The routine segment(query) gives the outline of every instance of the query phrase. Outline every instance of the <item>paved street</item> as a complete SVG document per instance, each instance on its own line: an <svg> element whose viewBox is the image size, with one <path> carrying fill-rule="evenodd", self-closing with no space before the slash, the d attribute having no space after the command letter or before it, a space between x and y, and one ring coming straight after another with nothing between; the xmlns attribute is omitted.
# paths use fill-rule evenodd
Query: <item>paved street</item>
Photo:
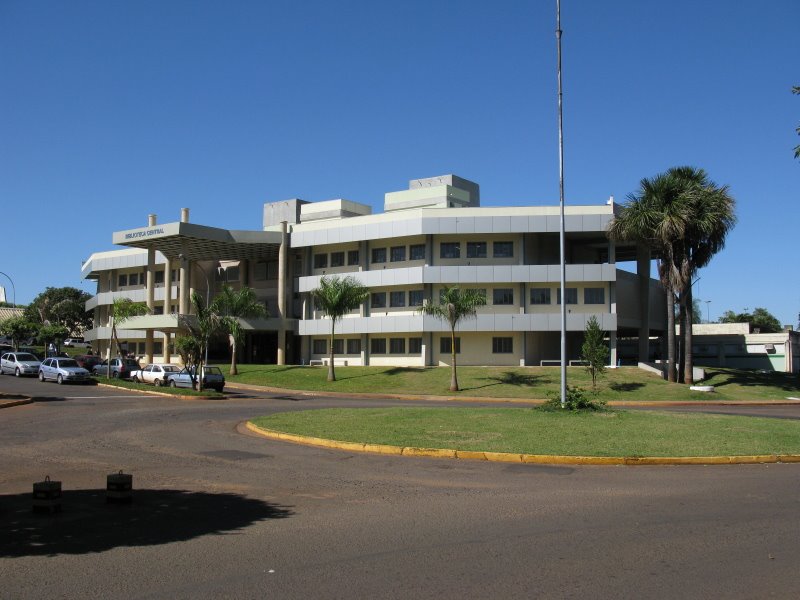
<svg viewBox="0 0 800 600"><path fill-rule="evenodd" d="M335 406L400 405L404 402L309 398L288 394L238 393L225 401L183 401L94 386L69 387L7 377L0 378L0 392L24 392L42 398L33 404L0 410L0 598L543 598L796 598L800 577L800 464L673 467L558 467L364 455L275 442L244 433L239 425L248 418L273 412ZM53 516L31 514L31 484L47 476L64 482L63 513ZM134 475L135 500L131 506L108 506L104 500L105 476L121 469ZM781 407L775 416L800 418L800 409Z"/></svg>

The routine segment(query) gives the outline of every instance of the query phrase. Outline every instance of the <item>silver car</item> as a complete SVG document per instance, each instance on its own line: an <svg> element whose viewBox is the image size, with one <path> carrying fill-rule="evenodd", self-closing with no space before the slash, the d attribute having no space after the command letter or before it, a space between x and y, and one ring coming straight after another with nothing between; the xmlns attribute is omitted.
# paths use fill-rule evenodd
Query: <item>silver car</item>
<svg viewBox="0 0 800 600"><path fill-rule="evenodd" d="M39 370L41 364L38 358L30 353L22 352L9 352L3 354L0 358L0 373L5 374L13 374L19 377L25 375L36 376Z"/></svg>
<svg viewBox="0 0 800 600"><path fill-rule="evenodd" d="M70 358L52 357L44 360L39 369L39 381L54 380L59 384L75 382L88 382L92 381L89 371L79 366L76 360Z"/></svg>

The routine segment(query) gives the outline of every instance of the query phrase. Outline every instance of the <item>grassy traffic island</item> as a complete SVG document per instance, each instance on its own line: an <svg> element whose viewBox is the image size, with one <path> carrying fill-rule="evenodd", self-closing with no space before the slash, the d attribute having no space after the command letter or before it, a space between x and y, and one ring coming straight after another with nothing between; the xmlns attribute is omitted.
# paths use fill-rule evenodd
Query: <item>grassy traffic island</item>
<svg viewBox="0 0 800 600"><path fill-rule="evenodd" d="M202 392L187 388L157 387L151 385L115 378L108 378L104 376L95 377L96 383L127 389L143 392L156 393L180 397L189 397L201 399L225 399L225 395L214 390L203 390Z"/></svg>
<svg viewBox="0 0 800 600"><path fill-rule="evenodd" d="M297 390L321 392L432 395L452 397L486 397L533 400L544 400L560 390L560 367L458 367L458 377L461 391L449 393L450 367L413 368L409 367L336 367L337 382L326 382L327 367L258 365L239 365L239 375L226 377L228 382ZM658 376L635 367L609 369L598 380L596 399L609 402L669 401L673 402L716 401L786 401L787 397L800 397L800 382L796 375L776 372L762 372L721 368L708 368L702 385L714 385L714 393L691 391L687 385L667 382ZM569 367L568 373L569 386L591 389L591 379L583 367Z"/></svg>
<svg viewBox="0 0 800 600"><path fill-rule="evenodd" d="M550 455L592 457L682 457L800 455L800 421L767 418L614 410L591 412L576 412L530 408L486 408L455 407L447 408L318 409L276 414L252 419L251 423L262 430L352 443L413 448L458 450L466 455L470 452L509 453L517 455Z"/></svg>

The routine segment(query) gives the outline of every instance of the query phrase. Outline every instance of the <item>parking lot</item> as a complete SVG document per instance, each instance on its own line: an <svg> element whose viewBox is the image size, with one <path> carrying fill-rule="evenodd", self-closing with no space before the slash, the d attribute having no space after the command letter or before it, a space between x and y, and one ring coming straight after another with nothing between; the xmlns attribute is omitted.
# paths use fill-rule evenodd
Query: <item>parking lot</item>
<svg viewBox="0 0 800 600"><path fill-rule="evenodd" d="M398 405L403 402L312 398L290 394L235 393L225 401L184 401L91 385L62 386L9 376L0 378L0 391L33 394L34 404L0 410L0 573L4 597L248 598L365 597L391 598L564 597L795 597L800 536L797 514L800 491L800 465L762 465L715 467L558 467L364 455L269 441L243 433L241 423L257 414L322 407ZM62 513L33 516L30 505L32 484L48 475L63 482ZM129 506L106 505L104 495L106 475L121 470L133 474L134 502ZM793 407L785 407L783 416L797 418Z"/></svg>

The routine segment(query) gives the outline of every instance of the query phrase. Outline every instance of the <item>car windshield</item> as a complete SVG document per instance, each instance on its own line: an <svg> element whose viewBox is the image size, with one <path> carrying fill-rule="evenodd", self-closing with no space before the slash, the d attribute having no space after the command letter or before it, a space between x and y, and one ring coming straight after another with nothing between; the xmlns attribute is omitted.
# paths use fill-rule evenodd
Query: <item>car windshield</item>
<svg viewBox="0 0 800 600"><path fill-rule="evenodd" d="M139 362L134 359L126 359L125 361L125 365L130 366L135 366L138 370L140 367Z"/></svg>
<svg viewBox="0 0 800 600"><path fill-rule="evenodd" d="M205 370L206 374L219 375L221 375L221 370L217 367L206 367Z"/></svg>
<svg viewBox="0 0 800 600"><path fill-rule="evenodd" d="M64 360L59 360L58 363L59 367L64 368L79 367L78 362L72 359L66 359Z"/></svg>
<svg viewBox="0 0 800 600"><path fill-rule="evenodd" d="M179 372L178 368L172 365L164 365L163 367L163 371L166 372Z"/></svg>
<svg viewBox="0 0 800 600"><path fill-rule="evenodd" d="M27 361L32 362L37 362L38 360L36 357L30 354L24 353L20 353L15 356L17 356L17 360L21 362Z"/></svg>

